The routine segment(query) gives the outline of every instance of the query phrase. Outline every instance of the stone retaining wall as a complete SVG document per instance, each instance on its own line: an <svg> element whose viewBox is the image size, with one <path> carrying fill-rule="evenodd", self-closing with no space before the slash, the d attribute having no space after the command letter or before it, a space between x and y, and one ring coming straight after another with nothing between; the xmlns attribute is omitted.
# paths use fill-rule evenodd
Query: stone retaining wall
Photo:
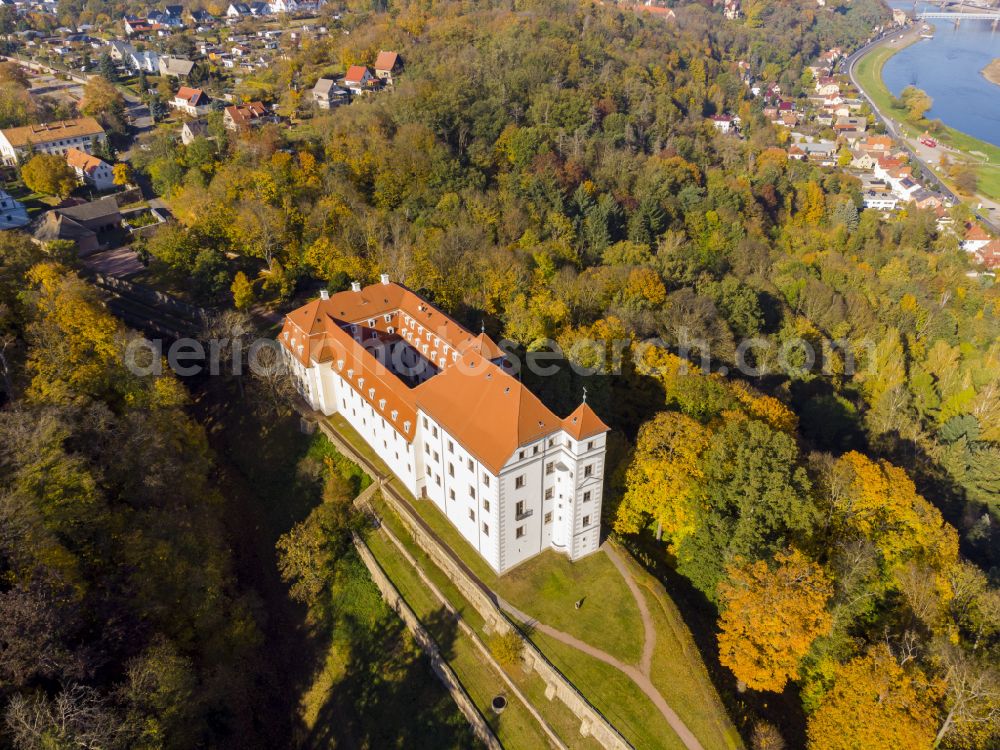
<svg viewBox="0 0 1000 750"><path fill-rule="evenodd" d="M616 729L542 653L510 620L499 606L493 594L472 579L455 558L424 526L409 507L409 502L387 481L381 484L383 496L399 517L415 541L434 563L442 570L485 620L487 631L505 634L513 631L521 635L526 668L532 669L545 681L547 699L558 697L581 722L580 733L585 736L591 736L608 750L632 750L633 746ZM320 419L319 424L321 430L341 452L352 458L376 479L381 479L377 470L362 456L346 443L325 419Z"/></svg>
<svg viewBox="0 0 1000 750"><path fill-rule="evenodd" d="M490 750L503 750L502 746L486 720L468 694L447 662L441 655L438 645L426 630L385 573L361 537L354 533L353 537L354 545L385 601L398 614L430 661L432 669L447 689L455 702L472 727L475 734Z"/></svg>

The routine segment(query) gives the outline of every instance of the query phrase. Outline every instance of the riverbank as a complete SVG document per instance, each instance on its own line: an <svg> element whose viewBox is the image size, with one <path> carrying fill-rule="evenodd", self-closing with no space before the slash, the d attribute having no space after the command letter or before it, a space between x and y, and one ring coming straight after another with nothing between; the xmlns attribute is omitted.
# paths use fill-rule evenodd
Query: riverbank
<svg viewBox="0 0 1000 750"><path fill-rule="evenodd" d="M1000 86L1000 58L996 58L981 71L982 75L989 81L994 84Z"/></svg>
<svg viewBox="0 0 1000 750"><path fill-rule="evenodd" d="M919 43L922 26L916 24L903 36L898 38L895 43L889 42L880 44L860 58L854 68L855 80L882 113L895 121L898 135L906 139L912 147L917 148L919 137L928 130L928 121L911 118L906 109L896 106L896 99L882 79L882 71L887 61L898 52L915 43ZM965 162L976 171L978 184L978 192L981 196L994 201L1000 201L1000 147L999 147L942 124L934 133L935 138L941 146L947 149L947 156L952 163ZM935 169L935 174L955 190L948 176Z"/></svg>

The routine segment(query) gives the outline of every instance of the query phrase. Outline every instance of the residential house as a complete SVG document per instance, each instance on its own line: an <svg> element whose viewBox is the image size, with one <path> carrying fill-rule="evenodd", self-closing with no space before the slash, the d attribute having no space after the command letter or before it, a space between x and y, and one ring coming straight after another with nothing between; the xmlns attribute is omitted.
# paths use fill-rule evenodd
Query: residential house
<svg viewBox="0 0 1000 750"><path fill-rule="evenodd" d="M851 133L862 134L866 132L867 126L867 119L859 117L838 117L834 125L834 130L839 134L847 135Z"/></svg>
<svg viewBox="0 0 1000 750"><path fill-rule="evenodd" d="M607 427L585 401L564 419L555 415L512 373L504 351L484 333L473 334L417 294L382 275L381 282L364 288L353 282L349 291L327 294L289 313L278 339L298 391L313 410L345 419L420 503L432 503L494 571L500 575L549 548L575 561L599 550Z"/></svg>
<svg viewBox="0 0 1000 750"><path fill-rule="evenodd" d="M119 40L112 40L108 42L108 53L112 60L123 63L127 63L131 56L136 50L130 43Z"/></svg>
<svg viewBox="0 0 1000 750"><path fill-rule="evenodd" d="M105 131L93 117L81 117L70 120L17 127L0 130L0 157L4 164L12 166L31 151L64 155L70 147L75 147L87 152L91 152L93 142L104 143L107 139Z"/></svg>
<svg viewBox="0 0 1000 750"><path fill-rule="evenodd" d="M131 69L148 73L155 74L159 72L160 59L157 53L151 50L145 50L141 51L133 51L125 62Z"/></svg>
<svg viewBox="0 0 1000 750"><path fill-rule="evenodd" d="M227 130L238 131L263 123L267 118L267 109L263 103L259 101L248 102L250 103L229 106L224 109L223 121Z"/></svg>
<svg viewBox="0 0 1000 750"><path fill-rule="evenodd" d="M233 19L238 18L245 18L251 16L251 12L248 4L244 3L231 3L228 7L226 13L227 18Z"/></svg>
<svg viewBox="0 0 1000 750"><path fill-rule="evenodd" d="M131 36L139 34L146 34L157 31L160 28L159 24L151 23L145 18L134 18L126 17L123 19L124 29L127 35Z"/></svg>
<svg viewBox="0 0 1000 750"><path fill-rule="evenodd" d="M204 120L196 119L185 121L181 128L180 135L182 143L186 146L191 144L195 139L200 137L207 138L208 134L207 124Z"/></svg>
<svg viewBox="0 0 1000 750"><path fill-rule="evenodd" d="M893 193L884 192L868 191L863 194L863 207L867 209L872 209L882 211L895 211L900 200Z"/></svg>
<svg viewBox="0 0 1000 750"><path fill-rule="evenodd" d="M995 239L973 252L977 261L991 271L1000 268L1000 240Z"/></svg>
<svg viewBox="0 0 1000 750"><path fill-rule="evenodd" d="M114 197L109 196L99 200L78 205L55 209L47 213L34 235L36 241L44 244L56 240L70 240L76 243L80 255L84 256L102 249L106 240L107 234L121 225L121 216L118 205Z"/></svg>
<svg viewBox="0 0 1000 750"><path fill-rule="evenodd" d="M348 70L343 80L343 84L350 90L352 94L358 95L369 92L372 90L378 80L367 66L359 65L353 65Z"/></svg>
<svg viewBox="0 0 1000 750"><path fill-rule="evenodd" d="M831 76L822 76L817 79L815 87L817 93L822 96L828 96L835 95L840 93L840 86L836 79Z"/></svg>
<svg viewBox="0 0 1000 750"><path fill-rule="evenodd" d="M194 117L204 114L208 111L211 101L207 94L203 90L185 86L181 86L175 96L169 103L171 107Z"/></svg>
<svg viewBox="0 0 1000 750"><path fill-rule="evenodd" d="M721 133L727 134L735 129L734 118L729 115L712 115L709 119L713 126Z"/></svg>
<svg viewBox="0 0 1000 750"><path fill-rule="evenodd" d="M732 20L739 19L742 15L740 0L725 0L724 5L724 15L727 19Z"/></svg>
<svg viewBox="0 0 1000 750"><path fill-rule="evenodd" d="M960 243L960 248L969 253L974 253L992 241L992 237L977 223L970 223L966 225L966 231L964 236Z"/></svg>
<svg viewBox="0 0 1000 750"><path fill-rule="evenodd" d="M194 62L185 58L166 56L159 57L159 73L163 76L170 76L178 78L185 78L189 76L194 66Z"/></svg>
<svg viewBox="0 0 1000 750"><path fill-rule="evenodd" d="M394 76L400 72L402 66L399 55L394 51L380 51L375 62L374 67L377 78L387 85L393 85L394 81Z"/></svg>
<svg viewBox="0 0 1000 750"><path fill-rule="evenodd" d="M22 203L14 199L7 191L0 188L0 230L7 230L22 227L28 224L30 220L25 207Z"/></svg>
<svg viewBox="0 0 1000 750"><path fill-rule="evenodd" d="M297 12L300 7L297 0L273 0L269 4L269 10L271 14L292 13Z"/></svg>
<svg viewBox="0 0 1000 750"><path fill-rule="evenodd" d="M114 177L112 167L101 159L77 148L70 148L66 153L67 164L75 171L82 184L88 184L97 190L101 191L110 189L114 187Z"/></svg>
<svg viewBox="0 0 1000 750"><path fill-rule="evenodd" d="M317 107L321 109L330 109L340 105L349 101L349 92L338 86L333 79L322 78L317 81L312 90L312 98Z"/></svg>

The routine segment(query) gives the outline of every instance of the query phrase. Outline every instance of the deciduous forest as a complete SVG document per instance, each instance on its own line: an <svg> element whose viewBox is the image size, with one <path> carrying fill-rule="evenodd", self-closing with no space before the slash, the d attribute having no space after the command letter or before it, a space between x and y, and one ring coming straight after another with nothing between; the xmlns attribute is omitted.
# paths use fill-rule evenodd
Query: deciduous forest
<svg viewBox="0 0 1000 750"><path fill-rule="evenodd" d="M550 406L566 414L586 385L589 403L613 429L615 471L603 521L643 563L683 585L717 684L748 742L775 732L817 750L878 747L986 750L1000 746L1000 294L990 278L974 275L955 233L928 211L909 209L890 219L861 209L860 182L836 169L788 159L782 134L767 122L742 81L739 62L792 96L803 94L802 69L829 46L856 47L889 12L878 3L747 3L745 24L723 24L718 11L688 5L675 22L596 2L393 2L386 12L356 12L344 17L350 33L303 45L295 56L242 82L243 94L273 100L296 124L233 136L210 114L210 134L184 147L169 133L153 136L133 164L167 198L178 221L152 235L143 249L158 277L198 301L279 304L389 273L469 326L514 342L520 354L558 345L564 357L596 374L523 375ZM4 373L25 385L0 415L0 690L15 743L20 726L69 705L98 731L129 731L130 747L190 747L189 732L238 745L255 724L253 688L241 674L262 626L252 595L230 570L223 483L215 481L211 451L177 380L129 377L118 361L123 333L88 297L87 287L29 247L7 241L0 256ZM397 49L406 69L394 89L324 114L305 112L315 78L373 59L380 49ZM741 116L744 137L718 133L705 118L723 111ZM802 340L821 358L806 360ZM956 207L952 228L968 218Z"/></svg>

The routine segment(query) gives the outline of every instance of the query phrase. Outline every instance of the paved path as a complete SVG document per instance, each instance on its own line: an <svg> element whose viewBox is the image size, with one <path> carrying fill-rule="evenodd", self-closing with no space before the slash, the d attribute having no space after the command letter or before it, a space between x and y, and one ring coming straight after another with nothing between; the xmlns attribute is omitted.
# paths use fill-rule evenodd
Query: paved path
<svg viewBox="0 0 1000 750"><path fill-rule="evenodd" d="M652 657L655 646L655 628L646 600L623 560L610 544L604 543L602 549L622 575L636 601L642 619L645 635L643 651L638 665L630 665L570 634L552 627L525 613L498 596L498 604L529 627L578 650L617 669L630 678L654 704L684 744L688 750L703 750L702 745L679 716L667 703L650 679Z"/></svg>
<svg viewBox="0 0 1000 750"><path fill-rule="evenodd" d="M543 623L512 605L487 586L454 554L453 558L470 580L476 583L503 609L530 627L564 644L574 648L619 670L633 681L654 704L688 750L705 750L697 738L654 686L650 678L652 658L656 640L655 629L646 599L618 552L607 543L601 547L626 581L639 609L644 629L644 648L638 665L630 665L572 635ZM333 424L322 415L299 402L300 412L322 422L336 435L335 446L368 471L375 481L366 491L370 494L377 487L393 493L394 497L406 507L410 504L397 494L379 470L365 457L359 454L348 441L341 437ZM413 509L412 516L445 550L451 550Z"/></svg>

